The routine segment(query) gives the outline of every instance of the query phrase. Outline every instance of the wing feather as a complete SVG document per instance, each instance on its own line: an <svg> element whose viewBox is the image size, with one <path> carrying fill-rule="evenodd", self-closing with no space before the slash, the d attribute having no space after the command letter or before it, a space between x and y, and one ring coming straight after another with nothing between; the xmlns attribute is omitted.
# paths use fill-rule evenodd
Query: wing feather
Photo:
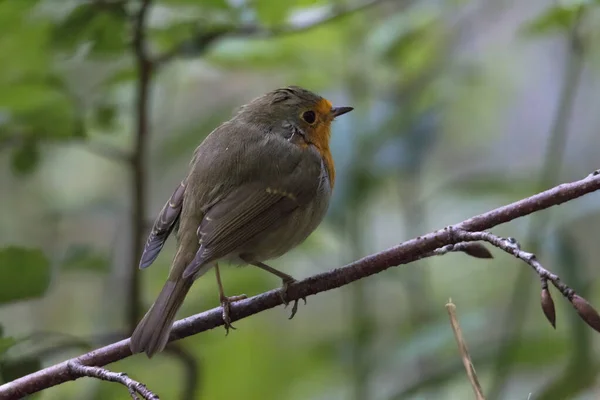
<svg viewBox="0 0 600 400"><path fill-rule="evenodd" d="M299 200L293 193L269 187L259 184L249 184L236 189L227 197L208 210L198 230L201 246L194 259L188 266L183 274L184 278L194 275L203 264L226 256L242 246L263 230L272 229L287 216L300 206Z"/></svg>
<svg viewBox="0 0 600 400"><path fill-rule="evenodd" d="M142 269L149 267L157 257L164 245L168 237L177 223L181 214L183 203L184 195L186 188L186 183L184 180L174 192L167 203L163 207L154 223L152 230L146 242L141 258L139 266Z"/></svg>

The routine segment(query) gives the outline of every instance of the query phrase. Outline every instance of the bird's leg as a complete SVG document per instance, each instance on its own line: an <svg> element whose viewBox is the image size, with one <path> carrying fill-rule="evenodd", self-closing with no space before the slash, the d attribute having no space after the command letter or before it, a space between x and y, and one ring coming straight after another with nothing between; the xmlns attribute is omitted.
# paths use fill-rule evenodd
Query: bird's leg
<svg viewBox="0 0 600 400"><path fill-rule="evenodd" d="M236 296L231 296L229 297L225 296L220 274L220 272L218 264L215 264L215 270L221 305L223 310L222 313L222 317L224 322L224 326L226 331L226 337L228 334L230 329L237 329L231 324L230 313L230 304L237 301L242 300L248 297L244 294Z"/></svg>
<svg viewBox="0 0 600 400"><path fill-rule="evenodd" d="M282 285L280 293L282 300L287 307L289 303L287 299L287 294L288 286L296 282L296 279L289 275L267 265L261 262L251 262L250 264L255 266L279 277L282 281ZM293 305L289 319L292 319L295 315L298 309L298 300L294 300L294 305ZM306 298L303 297L304 302L306 305Z"/></svg>

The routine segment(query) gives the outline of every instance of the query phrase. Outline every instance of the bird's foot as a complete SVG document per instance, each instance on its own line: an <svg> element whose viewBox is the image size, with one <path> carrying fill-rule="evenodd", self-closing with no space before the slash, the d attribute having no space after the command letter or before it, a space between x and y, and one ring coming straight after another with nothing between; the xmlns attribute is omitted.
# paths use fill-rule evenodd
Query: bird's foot
<svg viewBox="0 0 600 400"><path fill-rule="evenodd" d="M230 328L234 330L237 329L231 324L230 311L230 307L231 303L239 301L248 298L245 294L234 296L220 296L220 302L222 309L222 318L224 322L224 326L226 331L226 337L229 333Z"/></svg>
<svg viewBox="0 0 600 400"><path fill-rule="evenodd" d="M280 290L280 295L283 302L286 308L289 304L288 296L287 293L289 285L294 284L292 283L298 282L294 278L291 277L282 279L282 286ZM289 318L291 320L297 312L299 299L295 299L292 307L291 314ZM301 297L305 305L307 304L306 297Z"/></svg>

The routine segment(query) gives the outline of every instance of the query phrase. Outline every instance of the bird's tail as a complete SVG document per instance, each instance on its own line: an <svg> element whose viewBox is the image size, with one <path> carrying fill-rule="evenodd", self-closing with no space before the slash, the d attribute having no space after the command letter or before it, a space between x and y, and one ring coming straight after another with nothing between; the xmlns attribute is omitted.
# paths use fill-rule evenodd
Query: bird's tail
<svg viewBox="0 0 600 400"><path fill-rule="evenodd" d="M152 357L155 353L162 351L168 342L171 329L177 312L184 300L193 282L192 278L185 279L180 278L176 280L168 280L163 287L157 299L143 318L139 323L132 335L130 341L130 346L132 353L136 353L145 352L148 357Z"/></svg>

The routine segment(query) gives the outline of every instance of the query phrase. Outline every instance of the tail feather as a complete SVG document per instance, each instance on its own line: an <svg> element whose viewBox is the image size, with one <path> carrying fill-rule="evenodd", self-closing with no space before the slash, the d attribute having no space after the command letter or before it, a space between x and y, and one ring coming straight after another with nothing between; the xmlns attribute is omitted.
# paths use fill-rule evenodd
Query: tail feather
<svg viewBox="0 0 600 400"><path fill-rule="evenodd" d="M181 305L193 282L193 279L179 279L176 281L168 280L163 287L157 299L143 318L139 323L132 335L130 341L130 346L132 353L136 353L145 352L150 359L156 353L162 351L168 342L171 329L177 312Z"/></svg>

